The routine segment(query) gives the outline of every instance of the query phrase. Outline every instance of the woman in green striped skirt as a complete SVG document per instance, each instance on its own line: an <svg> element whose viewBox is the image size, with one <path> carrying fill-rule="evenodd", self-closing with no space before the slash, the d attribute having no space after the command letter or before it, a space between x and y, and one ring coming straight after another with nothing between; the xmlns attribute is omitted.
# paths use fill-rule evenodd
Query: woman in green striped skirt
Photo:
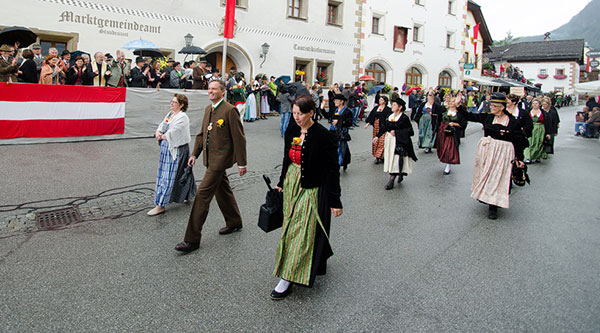
<svg viewBox="0 0 600 333"><path fill-rule="evenodd" d="M343 213L340 197L339 169L336 137L324 127L311 119L317 107L310 96L300 96L295 100L292 111L294 121L290 123L285 133L284 156L282 171L277 189L283 192L283 216L282 234L276 254L274 276L280 277L280 281L271 294L271 298L275 300L283 299L290 293L292 284L296 284L308 287L313 285L316 275L326 274L326 261L333 253L329 242L331 215L338 217Z"/></svg>

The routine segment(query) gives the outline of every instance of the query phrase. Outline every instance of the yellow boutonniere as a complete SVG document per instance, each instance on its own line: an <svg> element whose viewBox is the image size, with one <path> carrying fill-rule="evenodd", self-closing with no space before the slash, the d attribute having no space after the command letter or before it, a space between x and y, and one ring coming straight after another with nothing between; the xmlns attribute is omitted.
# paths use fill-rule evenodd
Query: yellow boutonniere
<svg viewBox="0 0 600 333"><path fill-rule="evenodd" d="M301 143L301 138L299 137L294 137L292 141L292 145L300 145Z"/></svg>
<svg viewBox="0 0 600 333"><path fill-rule="evenodd" d="M216 122L217 126L217 127L221 128L223 126L224 120L222 119L220 119Z"/></svg>

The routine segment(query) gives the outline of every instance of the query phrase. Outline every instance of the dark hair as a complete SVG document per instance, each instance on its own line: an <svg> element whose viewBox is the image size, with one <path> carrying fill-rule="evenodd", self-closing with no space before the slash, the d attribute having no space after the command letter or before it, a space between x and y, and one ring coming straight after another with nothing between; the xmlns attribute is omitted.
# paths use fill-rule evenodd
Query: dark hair
<svg viewBox="0 0 600 333"><path fill-rule="evenodd" d="M510 100L514 103L518 103L520 99L520 97L514 94L509 94L506 96L508 100Z"/></svg>
<svg viewBox="0 0 600 333"><path fill-rule="evenodd" d="M217 83L220 85L221 90L226 90L226 85L224 81L222 80L213 80L209 82L209 85L216 82Z"/></svg>
<svg viewBox="0 0 600 333"><path fill-rule="evenodd" d="M386 104L387 106L387 104L389 101L389 100L388 96L384 95L380 95L379 97L384 99ZM377 101L377 104L379 104L379 101Z"/></svg>
<svg viewBox="0 0 600 333"><path fill-rule="evenodd" d="M33 59L34 53L33 55L33 51L29 49L24 49L26 50L23 50L22 54L23 58L28 59Z"/></svg>
<svg viewBox="0 0 600 333"><path fill-rule="evenodd" d="M178 67L176 66L180 65L180 62L176 62L173 64L173 68Z"/></svg>
<svg viewBox="0 0 600 333"><path fill-rule="evenodd" d="M298 106L299 110L300 109L301 113L306 114L317 109L314 101L311 96L307 95L303 95L298 97L294 100L294 105Z"/></svg>
<svg viewBox="0 0 600 333"><path fill-rule="evenodd" d="M176 93L174 96L177 100L180 105L182 106L181 110L182 112L186 112L188 107L188 99L185 95Z"/></svg>
<svg viewBox="0 0 600 333"><path fill-rule="evenodd" d="M75 62L77 62L79 60L85 61L84 60L82 56L78 56L75 58Z"/></svg>

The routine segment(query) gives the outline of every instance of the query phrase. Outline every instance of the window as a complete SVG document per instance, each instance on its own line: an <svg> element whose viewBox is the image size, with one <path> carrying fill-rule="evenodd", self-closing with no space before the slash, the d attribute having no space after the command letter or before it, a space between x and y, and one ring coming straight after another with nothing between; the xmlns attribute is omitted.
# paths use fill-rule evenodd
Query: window
<svg viewBox="0 0 600 333"><path fill-rule="evenodd" d="M446 37L446 48L454 48L454 40L453 36L454 34L450 32L447 32Z"/></svg>
<svg viewBox="0 0 600 333"><path fill-rule="evenodd" d="M48 54L49 49L52 48L56 48L58 51L59 56L67 47L67 43L47 40L41 40L40 44L42 48L42 54Z"/></svg>
<svg viewBox="0 0 600 333"><path fill-rule="evenodd" d="M338 6L337 4L328 3L328 24L337 24Z"/></svg>
<svg viewBox="0 0 600 333"><path fill-rule="evenodd" d="M342 24L343 2L339 0L330 0L328 1L327 16L327 24L333 25L342 26Z"/></svg>
<svg viewBox="0 0 600 333"><path fill-rule="evenodd" d="M379 30L380 19L379 17L373 16L372 23L372 33L375 34L380 34Z"/></svg>
<svg viewBox="0 0 600 333"><path fill-rule="evenodd" d="M333 63L331 62L317 62L317 66L316 81L318 81L320 85L324 86L328 86L331 81L331 76L333 73Z"/></svg>
<svg viewBox="0 0 600 333"><path fill-rule="evenodd" d="M470 25L466 25L465 30L465 37L467 37L467 39L470 35L470 31L471 27Z"/></svg>
<svg viewBox="0 0 600 333"><path fill-rule="evenodd" d="M235 2L235 6L239 8L247 9L248 7L248 0L236 0ZM221 0L221 6L225 6L226 4L226 0Z"/></svg>
<svg viewBox="0 0 600 333"><path fill-rule="evenodd" d="M465 64L470 63L469 60L470 60L469 57L469 52L465 52L464 55L464 60Z"/></svg>
<svg viewBox="0 0 600 333"><path fill-rule="evenodd" d="M450 88L452 83L452 76L446 71L442 71L439 75L438 82L438 86L446 88Z"/></svg>
<svg viewBox="0 0 600 333"><path fill-rule="evenodd" d="M413 41L416 42L422 42L422 26L420 25L415 24L413 27Z"/></svg>
<svg viewBox="0 0 600 333"><path fill-rule="evenodd" d="M453 15L454 15L454 0L449 0L448 3L448 14Z"/></svg>
<svg viewBox="0 0 600 333"><path fill-rule="evenodd" d="M424 0L415 0L415 4L417 5L424 6Z"/></svg>
<svg viewBox="0 0 600 333"><path fill-rule="evenodd" d="M406 73L406 84L412 86L416 86L422 84L422 75L420 71L416 68L415 67L411 67Z"/></svg>
<svg viewBox="0 0 600 333"><path fill-rule="evenodd" d="M288 17L302 18L301 17L302 0L288 0Z"/></svg>
<svg viewBox="0 0 600 333"><path fill-rule="evenodd" d="M407 38L408 28L404 27L400 27L396 26L394 29L394 41L393 50L396 51L404 51L407 43Z"/></svg>
<svg viewBox="0 0 600 333"><path fill-rule="evenodd" d="M313 83L313 63L312 59L305 59L295 58L294 63L294 82L301 82L303 81L309 83Z"/></svg>
<svg viewBox="0 0 600 333"><path fill-rule="evenodd" d="M556 75L564 75L564 69L556 69L555 74Z"/></svg>
<svg viewBox="0 0 600 333"><path fill-rule="evenodd" d="M383 66L378 63L370 63L365 70L366 74L371 76L375 79L375 83L385 82L386 78L386 72Z"/></svg>
<svg viewBox="0 0 600 333"><path fill-rule="evenodd" d="M545 75L547 74L547 70L545 69L540 69L540 73L538 74Z"/></svg>

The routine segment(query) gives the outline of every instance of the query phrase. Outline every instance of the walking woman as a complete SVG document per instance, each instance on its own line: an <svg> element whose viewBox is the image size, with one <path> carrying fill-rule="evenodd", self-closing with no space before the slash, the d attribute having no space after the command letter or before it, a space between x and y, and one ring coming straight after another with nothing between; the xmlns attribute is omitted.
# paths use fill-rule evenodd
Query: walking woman
<svg viewBox="0 0 600 333"><path fill-rule="evenodd" d="M455 101L451 99L448 102L448 107L444 108L444 112L437 117L439 121L436 147L437 145L437 155L440 161L441 162L446 164L444 171L445 176L451 173L451 165L456 165L460 164L459 148L460 142L460 138L464 136L464 129L467 124L467 120L463 117L463 113L457 109ZM462 105L460 108L464 108Z"/></svg>
<svg viewBox="0 0 600 333"><path fill-rule="evenodd" d="M509 113L515 117L527 138L531 137L533 128L533 123L531 117L528 110L520 108L519 104L520 97L514 94L509 94L507 97L507 104L506 108Z"/></svg>
<svg viewBox="0 0 600 333"><path fill-rule="evenodd" d="M430 153L434 143L436 130L435 126L437 125L437 116L442 113L441 107L442 106L435 102L435 96L433 91L429 91L425 102L421 103L417 109L417 113L414 120L419 124L419 135L418 144L419 148L424 148L425 153Z"/></svg>
<svg viewBox="0 0 600 333"><path fill-rule="evenodd" d="M330 131L335 132L339 142L338 155L338 162L345 172L351 161L351 154L349 148L348 142L350 139L349 129L352 125L353 121L353 115L349 108L345 106L346 97L340 93L334 96L335 110L332 116L332 121Z"/></svg>
<svg viewBox="0 0 600 333"><path fill-rule="evenodd" d="M251 84L247 85L246 89L247 99L247 109L243 120L249 122L254 122L257 118L257 109L259 109L257 98L258 90L259 86L257 82L251 79Z"/></svg>
<svg viewBox="0 0 600 333"><path fill-rule="evenodd" d="M462 107L459 111L467 120L482 123L484 130L484 137L479 140L476 153L473 180L471 187L471 197L476 200L489 205L488 219L497 219L497 207L509 208L509 198L512 170L512 164L515 163L520 168L524 167L523 158L523 150L529 144L517 120L506 110L506 96L501 93L494 93L490 102L491 114L475 114L466 112Z"/></svg>
<svg viewBox="0 0 600 333"><path fill-rule="evenodd" d="M336 82L329 88L328 95L328 108L329 112L327 113L327 117L328 121L331 121L332 117L335 112L336 107L334 101L335 97L337 94L341 94L341 91L339 90L339 86Z"/></svg>
<svg viewBox="0 0 600 333"><path fill-rule="evenodd" d="M540 162L545 153L545 148L544 143L545 139L550 139L550 122L547 113L541 109L541 101L537 98L532 101L532 109L530 112L531 118L533 122L533 129L531 137L528 138L529 142L529 146L525 149L524 153L525 163Z"/></svg>
<svg viewBox="0 0 600 333"><path fill-rule="evenodd" d="M414 135L412 125L409 117L404 114L405 108L405 103L401 98L391 100L391 109L392 113L385 119L377 135L373 140L375 144L385 133L384 152L384 172L389 173L390 177L384 189L389 190L393 188L397 176L398 178L398 183L402 183L404 176L412 174L413 162L417 160L410 137Z"/></svg>
<svg viewBox="0 0 600 333"><path fill-rule="evenodd" d="M379 99L379 104L374 107L369 114L366 120L365 129L367 129L369 125L373 126L373 138L377 138L376 137L383 123L388 117L391 113L391 109L387 106L388 102L388 97L382 94ZM375 164L383 163L384 143L386 134L384 133L377 141L372 144L372 154L375 158Z"/></svg>
<svg viewBox="0 0 600 333"><path fill-rule="evenodd" d="M545 153L543 158L547 158L547 154L554 154L554 138L558 135L558 131L560 124L560 118L558 113L555 107L551 105L551 99L548 97L544 97L542 101L542 108L548 116L549 127L549 131L548 133L550 136L548 143L545 147Z"/></svg>
<svg viewBox="0 0 600 333"><path fill-rule="evenodd" d="M312 288L316 275L325 275L327 259L334 254L329 243L330 237L331 214L338 218L343 213L339 177L339 170L336 138L326 128L312 120L316 107L311 97L305 95L297 98L293 106L293 119L286 130L285 137L283 165L277 189L283 192L283 216L282 235L277 250L275 267L273 275L281 279L270 295L273 300L284 299L291 291L292 283Z"/></svg>
<svg viewBox="0 0 600 333"><path fill-rule="evenodd" d="M189 143L191 140L190 136L189 119L185 113L188 107L188 100L186 96L181 94L175 94L170 103L171 110L158 127L155 133L155 137L158 141L160 146L160 154L157 181L156 182L154 202L156 206L146 214L153 216L164 213L166 204L174 202L181 203L192 199L196 191L196 186L192 170L187 164L189 157Z"/></svg>

